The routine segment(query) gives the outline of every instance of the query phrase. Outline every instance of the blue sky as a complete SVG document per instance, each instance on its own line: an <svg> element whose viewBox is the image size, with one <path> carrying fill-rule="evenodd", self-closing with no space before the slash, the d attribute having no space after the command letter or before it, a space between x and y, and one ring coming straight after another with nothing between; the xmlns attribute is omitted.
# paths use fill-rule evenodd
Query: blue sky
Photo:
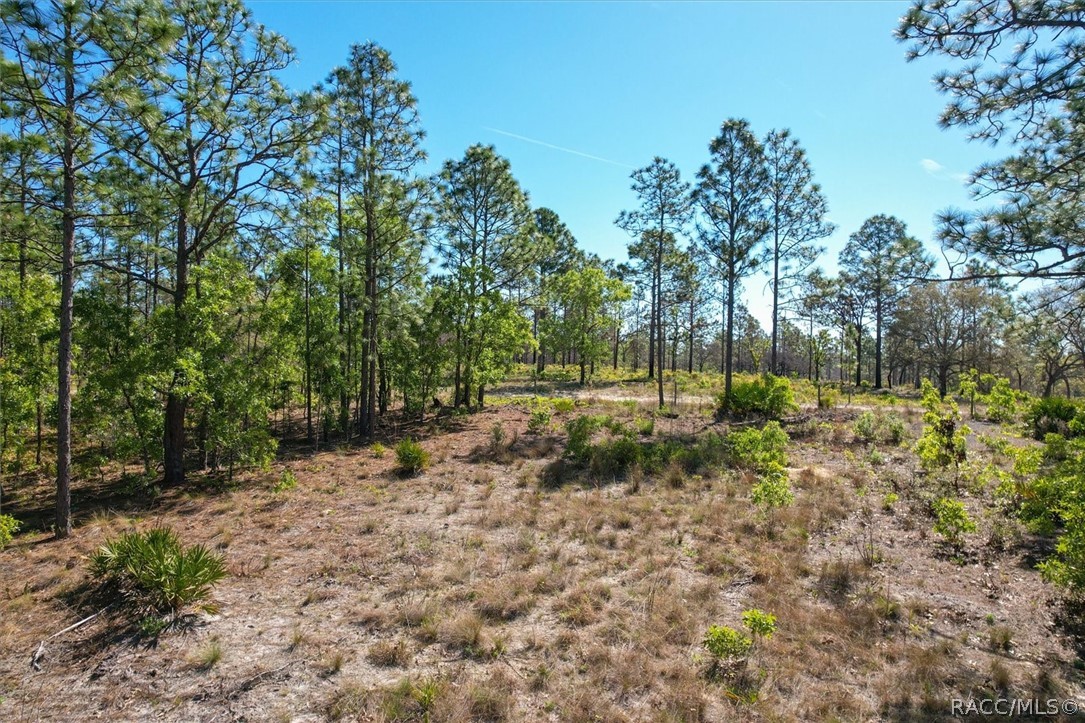
<svg viewBox="0 0 1085 723"><path fill-rule="evenodd" d="M945 102L929 79L943 64L939 59L905 63L905 48L891 37L907 2L411 2L333 2L293 0L248 0L256 19L287 37L297 50L298 61L283 77L294 88L311 87L346 59L350 44L372 40L386 47L417 95L431 172L475 142L492 143L506 158L535 205L553 208L567 223L584 248L609 258L624 258L628 237L612 224L620 211L636 205L627 176L659 154L677 163L689 180L707 159L707 145L726 118L745 117L760 136L774 128L789 128L805 147L839 229L828 241L823 265L832 270L836 253L867 216L888 212L904 220L912 234L929 242L937 210L971 203L961 176L1004 151L968 141L961 130L939 130L936 120ZM761 319L762 280L747 283L750 306Z"/></svg>

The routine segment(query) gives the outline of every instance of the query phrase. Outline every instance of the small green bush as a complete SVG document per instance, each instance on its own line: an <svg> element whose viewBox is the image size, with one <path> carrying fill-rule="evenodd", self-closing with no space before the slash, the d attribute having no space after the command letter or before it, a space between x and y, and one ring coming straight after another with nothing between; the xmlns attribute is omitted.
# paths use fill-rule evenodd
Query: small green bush
<svg viewBox="0 0 1085 723"><path fill-rule="evenodd" d="M757 471L766 471L774 466L782 467L786 465L786 448L789 438L776 421L768 422L762 429L751 428L730 432L726 438L726 445L731 463L737 466Z"/></svg>
<svg viewBox="0 0 1085 723"><path fill-rule="evenodd" d="M550 428L551 420L551 413L546 409L539 408L532 411L527 427L529 433L536 434L540 434L546 431Z"/></svg>
<svg viewBox="0 0 1085 723"><path fill-rule="evenodd" d="M20 523L12 516L0 514L0 551L11 541L20 528Z"/></svg>
<svg viewBox="0 0 1085 723"><path fill-rule="evenodd" d="M281 493L296 488L298 480L293 470L289 468L285 468L282 472L279 479L271 490L276 493Z"/></svg>
<svg viewBox="0 0 1085 723"><path fill-rule="evenodd" d="M747 609L742 614L742 619L744 625L755 639L770 639L776 630L776 616L759 609Z"/></svg>
<svg viewBox="0 0 1085 723"><path fill-rule="evenodd" d="M779 419L785 414L795 408L794 394L790 383L787 379L767 374L750 382L739 381L733 384L730 397L721 394L717 399L717 413L721 416L731 415L738 417L757 416L769 419Z"/></svg>
<svg viewBox="0 0 1085 723"><path fill-rule="evenodd" d="M1030 407L1026 416L1028 422L1032 430L1033 437L1038 440L1043 440L1047 434L1059 434L1065 437L1075 436L1071 429L1071 422L1082 413L1081 407L1072 400L1061 397L1043 397L1035 400Z"/></svg>
<svg viewBox="0 0 1085 723"><path fill-rule="evenodd" d="M416 474L427 468L430 463L430 453L419 444L408 437L399 442L395 447L395 451L398 468L403 474Z"/></svg>
<svg viewBox="0 0 1085 723"><path fill-rule="evenodd" d="M885 414L867 410L861 414L853 426L853 433L856 440L865 443L879 442L898 445L904 440L906 426L904 420L896 412Z"/></svg>
<svg viewBox="0 0 1085 723"><path fill-rule="evenodd" d="M636 419L635 426L639 435L648 437L654 434L655 419L649 416L649 418Z"/></svg>
<svg viewBox="0 0 1085 723"><path fill-rule="evenodd" d="M160 527L143 532L126 533L106 543L90 556L90 569L91 575L141 609L175 616L191 605L197 605L207 611L214 611L214 606L207 602L213 587L227 575L223 557L212 552L202 545L184 547L175 533L169 528Z"/></svg>
<svg viewBox="0 0 1085 723"><path fill-rule="evenodd" d="M575 410L575 399L561 397L563 398L556 398L551 401L555 412L560 413L569 413Z"/></svg>
<svg viewBox="0 0 1085 723"><path fill-rule="evenodd" d="M746 658L754 642L749 636L728 626L712 625L708 630L702 644L709 654L713 656L716 662L730 662Z"/></svg>
<svg viewBox="0 0 1085 723"><path fill-rule="evenodd" d="M759 507L768 512L775 509L791 505L794 500L794 496L790 486L787 472L783 468L777 467L763 474L751 490L751 500Z"/></svg>
<svg viewBox="0 0 1085 723"><path fill-rule="evenodd" d="M875 441L876 437L876 421L874 413L868 410L863 412L856 421L853 427L853 434L858 441L867 443Z"/></svg>
<svg viewBox="0 0 1085 723"><path fill-rule="evenodd" d="M944 403L929 380L923 379L923 405L926 410L923 417L925 425L921 436L913 448L919 457L921 465L925 470L934 471L953 466L956 480L959 475L961 465L967 458L966 440L971 431L968 427L960 424L960 415L957 405L952 402Z"/></svg>
<svg viewBox="0 0 1085 723"><path fill-rule="evenodd" d="M987 396L987 411L986 416L989 421L1000 423L1011 423L1015 421L1017 414L1017 404L1016 395L1010 384L1009 379L1003 377L994 380L991 390Z"/></svg>
<svg viewBox="0 0 1085 723"><path fill-rule="evenodd" d="M968 515L962 503L958 500L947 498L940 498L933 503L933 510L936 520L933 529L948 543L956 547L962 546L965 534L976 530L976 524Z"/></svg>

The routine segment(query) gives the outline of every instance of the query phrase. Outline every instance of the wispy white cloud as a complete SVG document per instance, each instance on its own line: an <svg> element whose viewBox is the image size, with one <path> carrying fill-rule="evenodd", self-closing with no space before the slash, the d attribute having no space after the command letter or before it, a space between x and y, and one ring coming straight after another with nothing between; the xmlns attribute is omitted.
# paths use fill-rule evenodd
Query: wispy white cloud
<svg viewBox="0 0 1085 723"><path fill-rule="evenodd" d="M945 169L941 164L934 160L925 158L918 163L929 175L938 175Z"/></svg>
<svg viewBox="0 0 1085 723"><path fill-rule="evenodd" d="M560 146L536 139L490 127L484 127L485 130L522 141L570 154L628 169L633 169L634 166L580 151Z"/></svg>

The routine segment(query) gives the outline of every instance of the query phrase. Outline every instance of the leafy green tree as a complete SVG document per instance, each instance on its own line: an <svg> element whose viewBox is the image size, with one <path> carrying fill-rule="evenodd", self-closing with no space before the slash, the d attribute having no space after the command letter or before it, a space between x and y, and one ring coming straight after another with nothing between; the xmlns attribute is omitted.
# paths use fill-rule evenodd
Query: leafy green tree
<svg viewBox="0 0 1085 723"><path fill-rule="evenodd" d="M852 293L864 296L873 315L875 338L875 360L874 387L879 390L883 385L882 362L883 351L882 344L883 333L894 313L897 302L906 289L918 279L927 276L933 264L919 241L907 235L904 223L892 216L879 215L867 219L858 231L852 234L840 255L840 264L848 279L848 286ZM861 382L861 366L857 371L857 383Z"/></svg>
<svg viewBox="0 0 1085 723"><path fill-rule="evenodd" d="M771 227L766 202L769 186L763 146L752 132L746 120L730 119L722 125L720 133L710 144L711 161L700 169L694 197L700 210L703 223L699 228L700 243L716 260L723 277L725 322L723 355L725 379L724 399L729 400L731 395L734 348L734 318L737 294L742 280L760 267L764 256L764 241Z"/></svg>
<svg viewBox="0 0 1085 723"><path fill-rule="evenodd" d="M193 360L194 329L188 305L194 291L190 275L212 251L268 206L274 193L288 182L287 170L312 135L315 118L302 100L289 94L275 76L293 60L293 52L284 39L257 24L238 0L173 0L165 6L177 37L155 71L128 78L135 89L116 98L121 121L114 126L110 141L150 175L172 210L173 243L162 251L172 276L172 354L176 361L164 409L164 477L168 486L183 482L186 414L194 385L188 374L197 366Z"/></svg>
<svg viewBox="0 0 1085 723"><path fill-rule="evenodd" d="M89 217L94 173L102 159L95 142L109 113L108 97L125 87L120 71L137 72L144 67L145 52L156 47L166 34L153 6L121 5L93 0L66 2L53 0L43 3L6 2L0 5L0 47L8 58L0 62L0 77L6 96L15 99L37 127L51 161L59 168L59 192L55 198L39 200L56 210L60 218L59 271L60 287L57 359L57 495L55 528L58 539L71 534L70 494L73 325L73 303L76 274L76 228Z"/></svg>
<svg viewBox="0 0 1085 723"><path fill-rule="evenodd" d="M829 207L819 185L813 182L813 174L805 151L791 135L789 129L770 131L763 142L769 183L767 201L769 208L771 231L769 245L772 267L770 283L772 288L771 347L770 369L773 374L780 374L779 337L781 294L793 288L825 249L816 245L817 241L830 235L835 229L834 225L825 220Z"/></svg>
<svg viewBox="0 0 1085 723"><path fill-rule="evenodd" d="M532 343L530 326L508 294L523 276L530 273L538 262L538 250L528 243L533 231L533 220L527 196L513 176L508 161L497 154L492 146L476 145L468 148L463 159L446 161L438 179L438 253L442 267L448 279L448 299L455 330L455 406L472 406L472 391L479 407L483 406L485 386L502 379L516 353Z"/></svg>
<svg viewBox="0 0 1085 723"><path fill-rule="evenodd" d="M541 372L545 369L547 349L540 343L539 332L540 321L553 311L547 303L553 299L547 292L548 282L570 270L575 266L583 262L583 253L577 247L576 239L557 213L547 208L539 208L534 213L536 235L538 266L537 272L529 277L535 287L530 295L532 302L532 334L539 346L533 353L537 371Z"/></svg>
<svg viewBox="0 0 1085 723"><path fill-rule="evenodd" d="M285 295L283 302L287 307L285 319L291 337L300 339L299 348L301 359L307 442L316 442L314 423L314 389L316 398L318 421L329 419L332 405L339 395L342 382L339 358L337 279L334 260L318 243L318 234L324 229L333 210L325 199L311 199L302 205L294 221L295 245L280 253L274 265L280 292ZM327 432L327 424L321 427Z"/></svg>
<svg viewBox="0 0 1085 723"><path fill-rule="evenodd" d="M675 164L657 156L650 165L632 172L633 188L641 207L633 211L622 211L615 223L638 240L630 247L630 256L638 260L647 267L650 276L651 302L649 328L649 378L657 375L657 386L660 408L664 406L663 380L664 356L663 310L666 305L663 294L665 272L664 267L674 247L674 240L689 222L692 210L689 184L683 181L679 170Z"/></svg>
<svg viewBox="0 0 1085 723"><path fill-rule="evenodd" d="M586 383L588 369L606 359L611 349L607 335L610 330L610 310L630 298L630 290L623 282L607 275L605 271L597 266L587 266L581 270L569 270L552 282L550 292L565 311L562 317L548 317L544 324L544 338L551 340L550 346L562 345L574 351L580 368L580 384Z"/></svg>
<svg viewBox="0 0 1085 723"><path fill-rule="evenodd" d="M348 65L333 70L328 81L331 87L335 157L334 173L339 210L339 244L360 263L362 323L359 356L361 376L358 415L358 432L371 439L378 410L381 331L385 325L381 317L384 294L395 286L396 277L403 271L395 262L403 244L408 244L415 235L404 232L403 220L415 217L420 208L419 187L408 180L409 172L426 157L421 147L423 135L417 116L417 104L409 83L397 77L397 68L388 51L372 42L351 47ZM348 239L348 228L341 223L343 185L360 209L361 239Z"/></svg>

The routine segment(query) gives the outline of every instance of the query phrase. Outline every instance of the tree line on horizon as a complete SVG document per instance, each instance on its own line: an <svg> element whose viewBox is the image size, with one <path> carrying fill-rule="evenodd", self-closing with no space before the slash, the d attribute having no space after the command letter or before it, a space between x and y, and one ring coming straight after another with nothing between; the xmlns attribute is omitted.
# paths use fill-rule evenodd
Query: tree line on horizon
<svg viewBox="0 0 1085 723"><path fill-rule="evenodd" d="M947 211L937 240L965 254L952 283L933 283L934 259L898 218L878 213L849 236L833 278L817 268L823 240L835 231L805 151L787 129L758 136L745 120L726 119L691 181L662 156L631 174L637 205L615 219L630 236L627 262L616 263L587 252L554 210L536 207L495 147L477 143L426 177L424 135L413 91L383 47L362 43L314 89L291 91L276 78L295 56L286 40L256 23L240 0L72 1L0 2L0 480L30 464L45 466L44 438L56 430L57 536L71 533L72 446L99 460L139 461L146 475L177 486L191 469L227 470L268 463L277 448L271 420L293 407L303 408L305 440L314 445L352 435L369 441L390 416L418 418L435 402L472 410L520 363L544 375L548 365L573 365L583 384L604 364L653 379L664 406L664 371L722 372L727 400L735 371L767 372L881 387L935 382L945 394L968 369L1009 376L1019 388L1071 393L1085 362L1085 324L1078 285L1080 248L1068 193L1071 165L1031 152L977 172L1008 190L1010 204L976 216ZM924 52L966 52L943 44L956 33L954 3L918 3L898 32ZM765 272L772 319L765 331L740 301L744 283ZM1077 153L1075 132L1043 126L1030 137L1034 145ZM962 103L944 122L967 124L1010 107L1004 99L990 107ZM1011 276L1054 276L1059 283L1016 297L1004 279ZM1062 266L1028 265L1028 258L1064 249Z"/></svg>

